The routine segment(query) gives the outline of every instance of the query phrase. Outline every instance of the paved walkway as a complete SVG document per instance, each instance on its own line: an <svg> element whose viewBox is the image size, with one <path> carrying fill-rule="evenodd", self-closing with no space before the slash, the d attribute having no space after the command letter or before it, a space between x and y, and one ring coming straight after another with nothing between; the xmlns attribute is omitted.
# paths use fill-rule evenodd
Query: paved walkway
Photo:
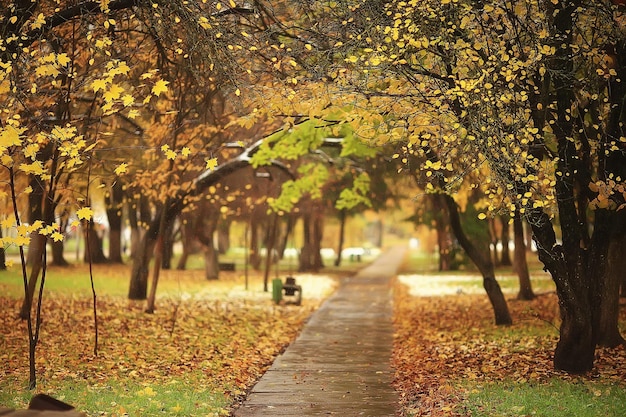
<svg viewBox="0 0 626 417"><path fill-rule="evenodd" d="M393 338L391 293L390 278L395 275L404 258L405 247L394 247L356 275L341 281L340 287L312 316L300 335L274 363L253 389L247 399L235 412L234 417L287 416L324 416L333 415L345 417L362 416L379 417L394 416L398 397L391 385L393 372L390 366Z"/></svg>

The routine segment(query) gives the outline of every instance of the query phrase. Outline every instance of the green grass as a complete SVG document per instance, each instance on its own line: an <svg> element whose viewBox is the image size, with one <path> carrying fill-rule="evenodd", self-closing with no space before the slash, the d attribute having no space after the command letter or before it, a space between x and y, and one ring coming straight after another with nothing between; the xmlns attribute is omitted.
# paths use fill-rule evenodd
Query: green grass
<svg viewBox="0 0 626 417"><path fill-rule="evenodd" d="M445 286L461 290L468 293L480 293L484 292L482 281L482 275L470 265L461 270L447 271L438 271L438 261L436 256L418 251L409 251L405 263L401 269L400 273L404 275L428 275L429 277L446 276ZM532 254L528 254L528 266L530 270L531 282L534 290L537 294L554 291L555 287L553 282L548 273L544 272L540 263ZM495 272L497 280L503 291L510 293L518 291L519 285L518 278L510 265L496 268ZM458 277L458 279L449 279L452 277Z"/></svg>
<svg viewBox="0 0 626 417"><path fill-rule="evenodd" d="M167 278L158 283L159 294L167 293L176 295L182 291L186 292L204 290L209 282L213 287L219 287L219 282L204 280L204 260L202 254L192 254L188 259L186 272L182 272L174 269L164 270L160 273ZM91 295L91 285L88 266L79 262L66 267L51 267L47 269L45 288L46 292L54 292L70 293L77 295ZM131 260L124 265L93 265L93 275L95 288L98 295L104 294L112 296L126 296L130 279ZM0 271L0 293L13 298L22 297L24 293L21 269L17 263L5 271ZM354 273L373 260L375 256L364 256L361 262L353 262L345 259L339 267L334 267L334 259L324 259L326 268L319 272L331 274L347 274ZM221 273L230 280L236 279L242 282L245 278L245 265L242 251L232 251L220 257L220 262L233 262L237 265L235 273ZM282 277L297 272L299 260L287 258L280 261L278 266L272 264L269 276L270 280L276 277ZM249 275L258 275L264 272L265 264L263 263L260 271L254 271L251 266L247 266ZM175 268L179 258L175 256L172 261L172 267ZM185 276L184 280L178 280L177 276ZM69 255L67 259L73 258Z"/></svg>
<svg viewBox="0 0 626 417"><path fill-rule="evenodd" d="M210 415L226 415L229 401L225 395L217 389L202 385L202 374L192 376L186 375L185 380L171 379L165 384L142 384L133 380L119 380L108 378L105 383L93 384L79 378L72 378L71 383L67 381L41 381L40 385L46 385L48 394L73 406L79 410L92 410L89 415L101 415L118 416L127 415L136 416L159 415L175 416ZM19 409L26 408L31 398L36 393L25 390L17 392L10 389L3 389L0 384L0 404L7 407ZM3 386L12 385L4 382Z"/></svg>
<svg viewBox="0 0 626 417"><path fill-rule="evenodd" d="M519 384L514 382L508 383L487 384L482 386L468 387L469 393L465 407L467 414L473 417L515 417L519 416L556 417L621 417L626 415L626 392L623 388L594 382L576 382L554 379L545 384Z"/></svg>

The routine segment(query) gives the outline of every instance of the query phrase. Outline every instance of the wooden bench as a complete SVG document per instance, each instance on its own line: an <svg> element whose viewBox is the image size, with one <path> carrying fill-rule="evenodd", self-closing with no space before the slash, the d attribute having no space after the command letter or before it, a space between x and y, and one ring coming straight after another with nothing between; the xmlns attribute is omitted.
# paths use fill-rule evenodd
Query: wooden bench
<svg viewBox="0 0 626 417"><path fill-rule="evenodd" d="M236 267L234 262L221 262L217 264L220 271L235 271Z"/></svg>

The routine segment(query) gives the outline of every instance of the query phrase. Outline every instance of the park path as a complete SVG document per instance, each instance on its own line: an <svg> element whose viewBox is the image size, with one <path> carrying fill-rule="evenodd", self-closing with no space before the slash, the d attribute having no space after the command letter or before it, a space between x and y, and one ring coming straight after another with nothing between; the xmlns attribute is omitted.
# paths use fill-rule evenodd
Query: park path
<svg viewBox="0 0 626 417"><path fill-rule="evenodd" d="M362 416L378 417L395 416L398 398L391 384L393 373L390 364L393 340L391 281L404 259L406 247L396 246L385 252L371 264L352 277L342 280L338 289L311 317L299 336L274 363L254 387L243 404L234 413L235 417L288 416L326 416L333 415L345 417Z"/></svg>

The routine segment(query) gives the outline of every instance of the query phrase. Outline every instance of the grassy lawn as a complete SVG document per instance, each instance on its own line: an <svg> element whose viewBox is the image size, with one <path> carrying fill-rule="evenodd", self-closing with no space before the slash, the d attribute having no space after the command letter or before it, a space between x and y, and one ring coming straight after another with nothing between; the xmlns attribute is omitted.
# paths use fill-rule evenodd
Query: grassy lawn
<svg viewBox="0 0 626 417"><path fill-rule="evenodd" d="M393 363L396 368L396 386L400 393L403 416L562 416L609 417L626 416L626 350L623 346L615 349L597 349L595 370L587 375L575 376L555 371L552 364L552 353L558 339L559 311L553 284L537 265L530 266L535 292L540 295L533 301L519 301L515 299L517 289L515 276L503 268L496 273L505 293L514 322L511 327L494 326L492 309L481 287L480 276L472 272L448 274L410 269L424 261L410 259L402 275L396 280L394 321L396 326ZM622 306L620 321L622 334L626 334L626 307Z"/></svg>
<svg viewBox="0 0 626 417"><path fill-rule="evenodd" d="M91 416L159 415L210 416L228 415L231 406L245 397L246 392L271 364L273 360L295 337L306 319L336 285L334 273L313 275L295 274L303 289L303 306L273 305L270 292L263 292L262 273L248 271L249 287L245 289L245 271L222 272L218 281L207 281L202 270L163 271L157 294L157 311L153 314L145 314L145 302L134 302L127 299L129 266L97 265L92 268L98 307L98 349L95 353L95 336L88 266L76 265L66 268L48 268L42 308L43 318L37 356L38 383L35 392L28 391L28 345L26 324L17 318L23 292L22 280L17 267L0 272L0 381L0 406L24 408L34 393L43 392L67 402Z"/></svg>

